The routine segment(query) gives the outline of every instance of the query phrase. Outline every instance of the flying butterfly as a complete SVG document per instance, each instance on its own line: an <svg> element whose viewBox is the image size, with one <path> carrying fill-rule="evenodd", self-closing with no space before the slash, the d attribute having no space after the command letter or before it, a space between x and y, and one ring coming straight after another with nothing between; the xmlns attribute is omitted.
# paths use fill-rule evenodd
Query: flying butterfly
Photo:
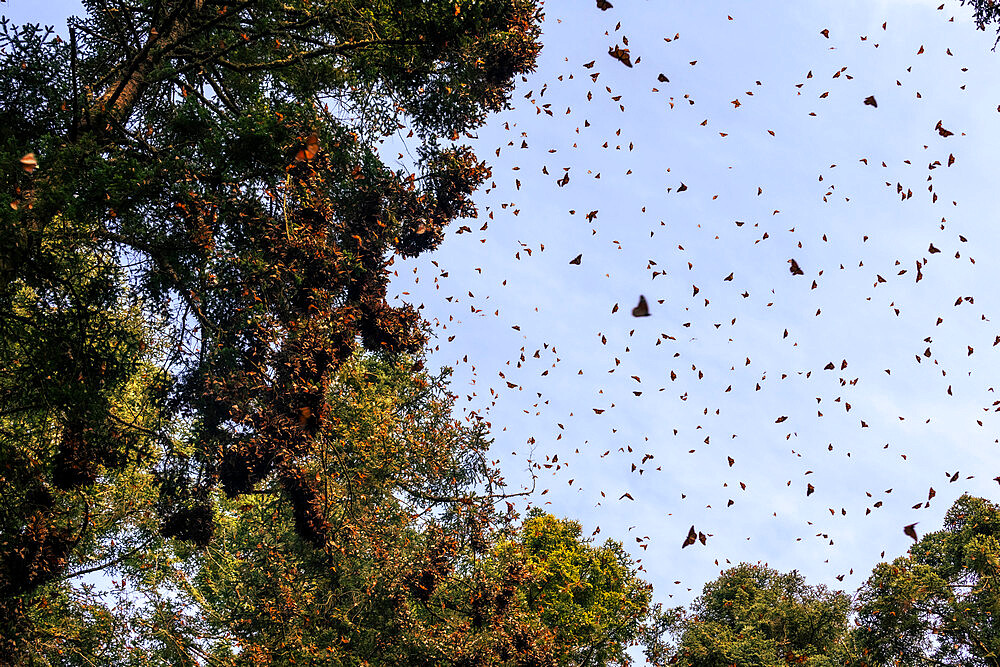
<svg viewBox="0 0 1000 667"><path fill-rule="evenodd" d="M574 258L569 261L569 264L574 265L580 265L582 260L582 254L583 253L579 254Z"/></svg>
<svg viewBox="0 0 1000 667"><path fill-rule="evenodd" d="M632 68L633 66L630 58L629 49L623 49L616 45L613 48L609 47L608 52L609 55L619 61L626 66Z"/></svg>
<svg viewBox="0 0 1000 667"><path fill-rule="evenodd" d="M632 309L631 313L633 317L645 317L650 315L648 304L644 296L645 295L640 295L638 305Z"/></svg>
<svg viewBox="0 0 1000 667"><path fill-rule="evenodd" d="M612 8L614 6L607 0L596 0L597 7L603 11L605 11Z"/></svg>
<svg viewBox="0 0 1000 667"><path fill-rule="evenodd" d="M795 259L789 259L788 261L790 265L789 269L792 275L804 275L804 271L800 267Z"/></svg>
<svg viewBox="0 0 1000 667"><path fill-rule="evenodd" d="M878 106L877 102L873 94L864 100L864 104L877 108Z"/></svg>
<svg viewBox="0 0 1000 667"><path fill-rule="evenodd" d="M682 549L694 544L698 539L698 534L696 531L694 526L692 525L682 545Z"/></svg>
<svg viewBox="0 0 1000 667"><path fill-rule="evenodd" d="M915 529L915 525L920 522L910 524L904 527L903 530L904 534L912 538L915 542L919 540Z"/></svg>

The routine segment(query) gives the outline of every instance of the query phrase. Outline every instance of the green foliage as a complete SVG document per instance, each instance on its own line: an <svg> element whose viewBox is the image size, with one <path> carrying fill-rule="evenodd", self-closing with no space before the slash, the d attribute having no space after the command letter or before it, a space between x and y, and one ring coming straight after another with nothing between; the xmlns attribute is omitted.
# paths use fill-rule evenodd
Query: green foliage
<svg viewBox="0 0 1000 667"><path fill-rule="evenodd" d="M554 632L559 664L585 666L628 665L632 662L625 650L643 637L644 624L650 616L651 587L638 577L634 565L619 543L609 539L598 547L581 538L581 525L575 521L558 519L535 508L521 529L515 549L528 568L528 581L524 591L527 608L538 613L541 621Z"/></svg>
<svg viewBox="0 0 1000 667"><path fill-rule="evenodd" d="M693 667L772 667L796 664L824 667L845 664L847 648L847 621L851 599L843 593L831 591L823 586L808 586L796 570L786 574L758 565L741 564L724 572L715 581L708 583L687 612L676 609L668 627L676 642L671 663Z"/></svg>
<svg viewBox="0 0 1000 667"><path fill-rule="evenodd" d="M984 499L963 494L948 511L943 530L926 534L911 549L909 555L877 566L858 594L857 613L860 624L857 634L867 665L918 665L925 664L983 666L1000 666L1000 561L1000 507Z"/></svg>
<svg viewBox="0 0 1000 667"><path fill-rule="evenodd" d="M165 376L150 360L158 342L145 330L141 309L112 258L89 251L87 228L58 218L48 224L32 252L30 266L0 287L0 478L0 660L9 660L24 647L47 643L61 634L85 645L100 641L87 619L107 617L95 596L66 584L67 577L98 564L122 558L140 539L151 520L137 500L150 493L152 481L147 469L159 446L153 435L159 419L154 398ZM45 595L33 597L44 586Z"/></svg>

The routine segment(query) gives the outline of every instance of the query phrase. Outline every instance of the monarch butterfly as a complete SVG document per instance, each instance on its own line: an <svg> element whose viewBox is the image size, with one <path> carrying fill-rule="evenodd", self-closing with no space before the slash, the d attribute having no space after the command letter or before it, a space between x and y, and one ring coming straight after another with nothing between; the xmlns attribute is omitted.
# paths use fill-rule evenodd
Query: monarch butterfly
<svg viewBox="0 0 1000 667"><path fill-rule="evenodd" d="M295 159L296 161L311 160L317 155L319 148L318 136L315 132L308 136L310 137L304 138L305 143L305 147L297 152Z"/></svg>
<svg viewBox="0 0 1000 667"><path fill-rule="evenodd" d="M19 160L23 168L27 173L31 174L36 167L37 169L38 163L37 159L33 151L26 154Z"/></svg>

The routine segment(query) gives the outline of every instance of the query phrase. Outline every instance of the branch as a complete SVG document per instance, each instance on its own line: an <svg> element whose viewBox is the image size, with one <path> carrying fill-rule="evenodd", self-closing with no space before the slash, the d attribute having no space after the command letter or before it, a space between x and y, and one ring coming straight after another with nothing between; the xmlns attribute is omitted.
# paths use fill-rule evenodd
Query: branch
<svg viewBox="0 0 1000 667"><path fill-rule="evenodd" d="M126 67L123 75L117 85L109 89L100 102L101 111L113 110L118 111L132 106L137 98L147 70L158 60L149 57L153 47L162 39L176 40L181 31L176 24L187 3L181 1L168 16L160 30L156 31ZM200 9L203 0L193 0L196 11ZM126 90L128 93L119 106L119 101ZM161 36L168 33L168 37Z"/></svg>
<svg viewBox="0 0 1000 667"><path fill-rule="evenodd" d="M400 483L400 487L409 494L415 497L429 502L442 503L471 502L486 500L498 501L516 497L529 495L534 492L536 484L535 478L533 477L532 489L516 493L492 493L479 496L441 496L425 493L421 491L413 489L404 484Z"/></svg>
<svg viewBox="0 0 1000 667"><path fill-rule="evenodd" d="M102 570L122 562L141 550L148 548L153 541L152 537L143 544L134 548L112 560L105 563L64 575L59 581L64 581L91 573Z"/></svg>
<svg viewBox="0 0 1000 667"><path fill-rule="evenodd" d="M245 72L284 68L305 61L329 55L334 55L353 50L375 46L391 45L396 46L416 46L426 43L419 40L400 40L366 40L336 45L290 55L284 58L261 63L252 63L248 64L236 63L222 58L218 60L219 64L237 72Z"/></svg>
<svg viewBox="0 0 1000 667"><path fill-rule="evenodd" d="M214 328L201 310L200 306L195 302L193 290L185 289L184 283L171 265L158 254L153 246L135 239L130 239L106 229L101 229L99 235L106 239L141 252L145 253L155 265L169 277L178 293L185 301L188 306L194 313L203 330L210 330Z"/></svg>
<svg viewBox="0 0 1000 667"><path fill-rule="evenodd" d="M216 95L233 114L237 114L241 111L226 91L224 86L221 81L216 79L212 74L207 71L203 73L206 80L212 88Z"/></svg>

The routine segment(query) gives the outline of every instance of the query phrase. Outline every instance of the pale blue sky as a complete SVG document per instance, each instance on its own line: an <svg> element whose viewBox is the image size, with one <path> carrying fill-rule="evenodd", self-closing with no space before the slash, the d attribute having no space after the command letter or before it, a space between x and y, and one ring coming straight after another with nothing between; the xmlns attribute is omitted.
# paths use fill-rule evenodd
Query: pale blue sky
<svg viewBox="0 0 1000 667"><path fill-rule="evenodd" d="M964 491L996 497L998 354L993 345L1000 321L995 190L996 146L1000 146L1000 62L991 50L995 35L976 31L958 2L886 0L655 2L617 0L608 12L566 0L548 3L540 69L517 88L514 110L495 119L479 133L481 154L493 165L496 186L478 196L482 214L468 234L450 234L440 252L400 266L395 289L442 325L433 362L454 365L459 411L476 411L492 422L497 454L512 486L527 483L525 459L558 456L559 468L541 469L535 503L621 541L646 569L659 601L683 603L729 561L766 562L782 570L799 569L809 581L853 591L879 559L906 552L902 526L919 520L918 532L939 528L944 511ZM1 11L14 19L64 23L71 3L10 0ZM625 35L635 66L629 70L606 54ZM706 547L679 548L690 524L712 536ZM640 292L650 301L651 317L630 317ZM912 510L933 485L937 493L929 509ZM927 259L922 281L915 283L915 262ZM796 258L806 275L791 276L789 258ZM955 135L944 138L934 130L939 119ZM569 167L570 181L562 188L555 183ZM897 184L914 196L901 202ZM862 103L874 94L878 108ZM582 252L581 266L567 263Z"/></svg>

